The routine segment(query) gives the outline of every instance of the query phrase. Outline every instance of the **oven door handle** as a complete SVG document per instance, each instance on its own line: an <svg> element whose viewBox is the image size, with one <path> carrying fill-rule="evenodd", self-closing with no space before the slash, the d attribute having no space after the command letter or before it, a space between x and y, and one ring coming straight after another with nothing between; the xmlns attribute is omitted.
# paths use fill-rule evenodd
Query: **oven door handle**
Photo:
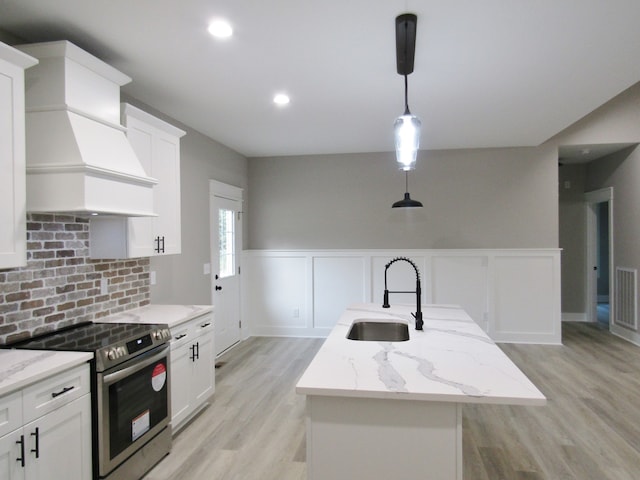
<svg viewBox="0 0 640 480"><path fill-rule="evenodd" d="M159 352L147 358L141 359L134 359L135 363L103 376L103 382L106 386L112 384L136 372L161 359L166 358L168 364L169 347L169 346L162 347Z"/></svg>

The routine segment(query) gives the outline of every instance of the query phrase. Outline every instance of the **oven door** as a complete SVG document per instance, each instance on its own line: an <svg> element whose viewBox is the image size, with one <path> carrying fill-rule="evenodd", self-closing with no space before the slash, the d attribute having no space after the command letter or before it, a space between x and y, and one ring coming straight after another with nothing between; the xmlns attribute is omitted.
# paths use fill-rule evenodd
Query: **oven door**
<svg viewBox="0 0 640 480"><path fill-rule="evenodd" d="M170 423L170 376L169 345L166 344L142 354L109 370L97 374L98 439L99 476L103 477L152 439Z"/></svg>

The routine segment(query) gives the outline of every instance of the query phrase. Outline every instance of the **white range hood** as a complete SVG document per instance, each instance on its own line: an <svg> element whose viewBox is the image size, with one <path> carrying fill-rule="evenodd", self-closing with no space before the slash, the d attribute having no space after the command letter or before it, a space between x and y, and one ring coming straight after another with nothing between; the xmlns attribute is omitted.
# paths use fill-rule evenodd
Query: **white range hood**
<svg viewBox="0 0 640 480"><path fill-rule="evenodd" d="M25 77L26 89L26 163L27 212L55 212L82 215L100 214L130 216L153 216L153 187L158 181L147 176L125 135L126 129L120 125L120 87L130 82L130 78L97 58L67 41L60 41L16 46L22 51L38 59L38 66L28 70Z"/></svg>

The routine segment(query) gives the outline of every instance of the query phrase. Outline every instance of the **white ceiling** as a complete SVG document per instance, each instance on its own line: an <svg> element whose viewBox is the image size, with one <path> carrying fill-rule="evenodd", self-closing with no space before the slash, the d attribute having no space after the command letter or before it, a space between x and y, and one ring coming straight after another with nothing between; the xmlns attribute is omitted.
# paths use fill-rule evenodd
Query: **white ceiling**
<svg viewBox="0 0 640 480"><path fill-rule="evenodd" d="M412 112L423 119L422 149L470 148L538 145L640 80L640 0L547 0L525 1L487 0L321 0L0 0L0 29L34 42L66 39L96 55L134 79L123 91L247 156L393 151L392 122L403 110L403 79L395 71L394 16L408 11L418 14L415 72L409 76L409 102ZM216 40L206 32L208 21L223 16L232 23L236 35L225 41ZM289 106L281 109L270 102L274 93L285 90L292 98Z"/></svg>
<svg viewBox="0 0 640 480"><path fill-rule="evenodd" d="M611 144L596 144L574 145L560 146L559 151L559 162L563 164L572 164L587 163L615 153L620 151L638 145L633 143L613 143Z"/></svg>

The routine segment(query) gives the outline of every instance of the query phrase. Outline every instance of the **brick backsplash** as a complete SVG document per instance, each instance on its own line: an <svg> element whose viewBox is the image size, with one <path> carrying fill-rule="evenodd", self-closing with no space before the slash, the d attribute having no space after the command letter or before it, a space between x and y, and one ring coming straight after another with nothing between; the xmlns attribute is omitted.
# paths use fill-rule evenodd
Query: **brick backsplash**
<svg viewBox="0 0 640 480"><path fill-rule="evenodd" d="M149 258L142 258L122 260L94 260L89 258L89 220L68 215L40 214L27 214L27 267L0 270L0 345L80 322L89 321L148 304L150 296L149 277ZM103 282L107 282L105 295L100 292Z"/></svg>

